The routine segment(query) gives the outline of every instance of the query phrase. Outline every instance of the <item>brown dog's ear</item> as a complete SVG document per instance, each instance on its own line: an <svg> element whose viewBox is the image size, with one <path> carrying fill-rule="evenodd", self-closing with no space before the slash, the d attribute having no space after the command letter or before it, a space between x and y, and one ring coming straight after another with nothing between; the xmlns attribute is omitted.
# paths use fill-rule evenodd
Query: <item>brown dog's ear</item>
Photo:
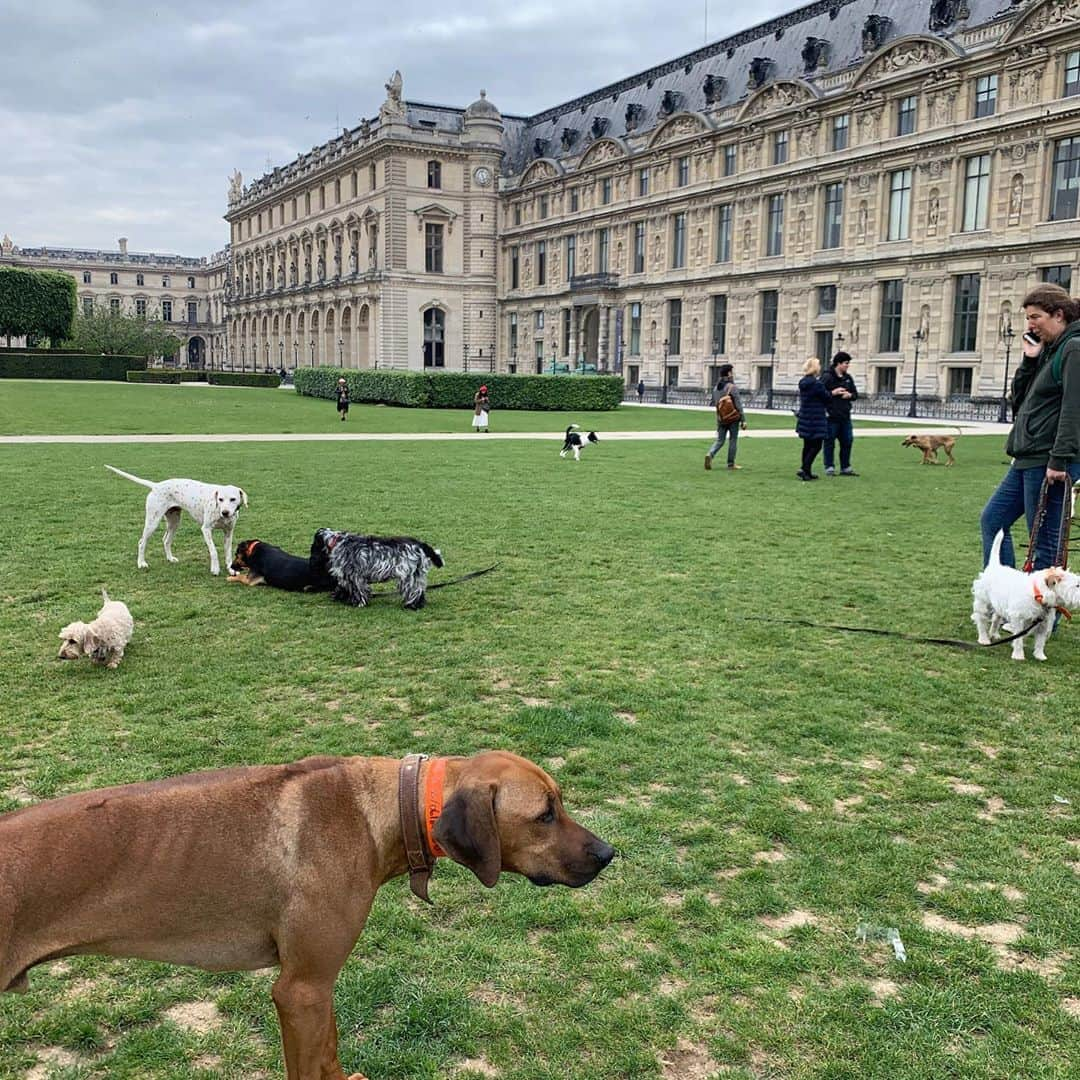
<svg viewBox="0 0 1080 1080"><path fill-rule="evenodd" d="M497 883L501 870L501 848L494 810L495 784L470 786L456 791L446 803L432 830L434 838L450 857L470 869L486 887L491 888Z"/></svg>
<svg viewBox="0 0 1080 1080"><path fill-rule="evenodd" d="M248 498L244 489L240 488L239 490L242 498L243 506L246 507L248 506Z"/></svg>
<svg viewBox="0 0 1080 1080"><path fill-rule="evenodd" d="M1064 578L1064 571L1057 567L1053 567L1047 570L1045 577L1045 582L1048 587L1052 587L1060 583Z"/></svg>

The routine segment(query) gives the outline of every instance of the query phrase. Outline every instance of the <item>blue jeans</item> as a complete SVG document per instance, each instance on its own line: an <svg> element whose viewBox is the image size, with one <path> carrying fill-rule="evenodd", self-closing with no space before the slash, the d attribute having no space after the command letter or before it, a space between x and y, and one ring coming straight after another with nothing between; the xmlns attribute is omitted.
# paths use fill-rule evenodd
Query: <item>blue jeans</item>
<svg viewBox="0 0 1080 1080"><path fill-rule="evenodd" d="M983 551L983 566L987 563L995 536L1003 528L1005 533L1001 551L1001 562L1008 566L1015 566L1015 553L1009 529L1021 516L1025 517L1029 534L1034 522L1042 484L1046 474L1046 467L1019 468L1012 466L983 509L980 521ZM1044 569L1052 565L1059 538L1059 526L1062 504L1069 485L1065 483L1057 483L1049 486L1045 520L1036 542L1034 570ZM1080 479L1080 462L1074 462L1066 470L1074 483Z"/></svg>
<svg viewBox="0 0 1080 1080"><path fill-rule="evenodd" d="M842 472L851 469L851 453L854 435L853 426L851 419L828 419L828 435L824 443L824 461L826 469L834 468L834 440L839 440L840 446L840 465Z"/></svg>
<svg viewBox="0 0 1080 1080"><path fill-rule="evenodd" d="M725 441L729 437L727 457L727 465L734 465L736 459L739 430L739 422L732 424L718 427L717 438L708 452L709 458L714 458L724 445Z"/></svg>

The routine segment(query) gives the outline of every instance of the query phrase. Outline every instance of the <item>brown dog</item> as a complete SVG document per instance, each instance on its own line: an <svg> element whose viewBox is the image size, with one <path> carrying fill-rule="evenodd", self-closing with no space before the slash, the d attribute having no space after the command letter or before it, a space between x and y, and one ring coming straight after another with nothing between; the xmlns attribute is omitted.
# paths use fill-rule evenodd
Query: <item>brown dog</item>
<svg viewBox="0 0 1080 1080"><path fill-rule="evenodd" d="M955 444L956 438L950 435L930 434L910 435L905 438L901 445L905 447L914 446L922 451L922 464L938 464L937 455L939 449L944 450L947 457L946 467L953 465L955 462L952 451Z"/></svg>
<svg viewBox="0 0 1080 1080"><path fill-rule="evenodd" d="M28 968L51 959L81 953L150 959L214 970L248 970L281 965L272 993L279 1018L288 1080L346 1080L338 1059L333 994L335 980L366 922L376 891L385 882L410 870L415 892L426 897L426 877L436 856L444 854L472 870L485 886L493 887L502 871L520 873L537 885L585 886L611 861L614 849L568 817L556 782L537 766L514 754L496 751L465 758L309 758L292 764L233 768L70 795L0 816L0 990L26 990Z"/></svg>

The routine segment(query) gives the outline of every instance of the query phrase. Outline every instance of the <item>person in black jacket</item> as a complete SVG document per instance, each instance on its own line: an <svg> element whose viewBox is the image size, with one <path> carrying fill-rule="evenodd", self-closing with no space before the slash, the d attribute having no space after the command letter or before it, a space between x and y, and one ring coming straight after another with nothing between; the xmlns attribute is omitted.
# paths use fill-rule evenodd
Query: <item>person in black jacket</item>
<svg viewBox="0 0 1080 1080"><path fill-rule="evenodd" d="M340 377L337 382L336 393L337 410L343 423L346 419L349 410L350 398L346 380Z"/></svg>
<svg viewBox="0 0 1080 1080"><path fill-rule="evenodd" d="M851 466L851 454L854 435L851 417L852 403L858 396L854 381L849 372L851 357L847 352L839 351L832 359L829 370L820 379L830 396L826 406L828 418L828 432L824 444L824 459L826 476L836 476L834 464L834 442L838 439L840 446L840 475L857 477L857 473Z"/></svg>
<svg viewBox="0 0 1080 1080"><path fill-rule="evenodd" d="M803 443L801 467L796 475L800 480L809 481L818 479L818 475L812 472L813 463L821 449L824 440L828 432L828 422L826 406L831 397L819 378L821 367L818 357L812 357L803 364L803 375L798 384L800 399L796 430Z"/></svg>

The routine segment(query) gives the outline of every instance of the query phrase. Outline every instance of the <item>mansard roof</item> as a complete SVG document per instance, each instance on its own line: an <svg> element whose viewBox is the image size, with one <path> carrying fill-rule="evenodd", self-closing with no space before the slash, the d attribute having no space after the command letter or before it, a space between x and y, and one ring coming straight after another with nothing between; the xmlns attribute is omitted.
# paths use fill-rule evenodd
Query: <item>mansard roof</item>
<svg viewBox="0 0 1080 1080"><path fill-rule="evenodd" d="M822 78L858 67L891 42L914 36L947 40L965 29L1017 14L1024 0L818 0L798 9L515 123L504 121L505 174L520 175L535 157L575 158L596 139L653 130L678 112L713 113L748 102L751 96L774 81L813 84Z"/></svg>

